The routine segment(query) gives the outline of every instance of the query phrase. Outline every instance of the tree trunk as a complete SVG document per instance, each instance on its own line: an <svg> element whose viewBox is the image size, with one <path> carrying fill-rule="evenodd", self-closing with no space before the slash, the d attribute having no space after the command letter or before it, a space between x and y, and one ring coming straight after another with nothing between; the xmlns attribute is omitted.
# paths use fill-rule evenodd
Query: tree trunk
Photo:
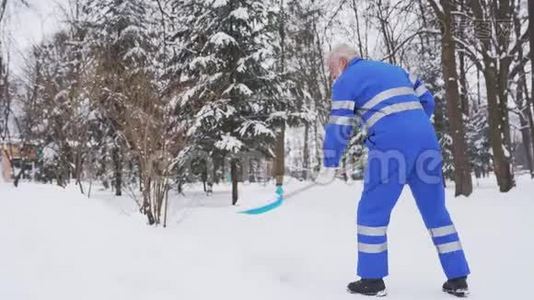
<svg viewBox="0 0 534 300"><path fill-rule="evenodd" d="M499 119L501 132L503 136L506 149L505 158L507 163L508 171L507 177L506 182L510 185L506 187L509 189L516 185L513 177L512 149L513 149L509 117L508 100L508 92L510 72L510 67L513 61L513 57L506 50L511 40L511 31L507 30L497 34L497 47L498 63L494 65L499 67L495 69L497 78L497 92L500 115ZM495 17L496 20L511 20L513 16L512 13L512 1L508 0L499 0L499 9L496 10Z"/></svg>
<svg viewBox="0 0 534 300"><path fill-rule="evenodd" d="M114 168L114 179L115 195L118 196L122 196L122 161L120 155L120 151L118 147L114 147L112 151L113 162Z"/></svg>
<svg viewBox="0 0 534 300"><path fill-rule="evenodd" d="M231 172L232 192L232 205L236 206L238 199L238 161L234 159L232 159L231 164Z"/></svg>
<svg viewBox="0 0 534 300"><path fill-rule="evenodd" d="M528 103L527 104L528 107L527 116L530 126L532 147L534 152L534 122L532 114L532 110L534 110L534 67L531 67L531 84L532 92L529 98L528 96L528 92L526 89ZM531 50L534 49L534 0L528 0L529 22L529 36L530 50L531 48L530 54L530 58L531 64L534 64L534 51Z"/></svg>
<svg viewBox="0 0 534 300"><path fill-rule="evenodd" d="M497 70L498 81L496 86L500 113L501 116L500 121L501 122L500 126L504 139L504 143L506 147L509 154L509 160L512 160L511 153L513 148L511 134L510 124L509 120L508 97L508 93L509 71L511 61L509 57L503 59L499 59L499 70Z"/></svg>
<svg viewBox="0 0 534 300"><path fill-rule="evenodd" d="M145 188L142 190L143 195L143 201L142 212L146 215L148 222L149 225L154 225L156 222L153 212L152 207L152 199L151 195L152 191L151 190L152 186L151 183L150 178L146 178L142 179L147 181L143 183Z"/></svg>
<svg viewBox="0 0 534 300"><path fill-rule="evenodd" d="M447 114L449 121L449 132L453 140L452 149L454 168L455 194L457 196L461 195L468 196L472 193L473 188L472 183L470 162L469 161L467 144L465 138L462 109L462 104L458 89L458 77L456 65L455 48L455 43L452 30L450 30L452 23L452 16L451 12L454 8L454 4L449 0L441 0L444 9L443 18L444 28L442 40L442 64L445 81L446 91Z"/></svg>
<svg viewBox="0 0 534 300"><path fill-rule="evenodd" d="M462 111L465 116L469 116L469 104L468 89L467 72L465 64L466 60L465 54L462 50L458 53L459 63L459 67L460 75L459 79L460 87L460 94L462 109ZM465 0L460 0L460 12L466 12L465 5Z"/></svg>
<svg viewBox="0 0 534 300"><path fill-rule="evenodd" d="M275 176L277 186L281 186L283 185L285 169L285 126L283 126L278 133L275 148L274 174Z"/></svg>
<svg viewBox="0 0 534 300"><path fill-rule="evenodd" d="M534 167L532 158L531 143L530 135L529 131L528 123L525 119L521 113L520 115L520 122L522 138L523 142L522 142L524 149L529 171L532 179L533 177L534 179Z"/></svg>
<svg viewBox="0 0 534 300"><path fill-rule="evenodd" d="M509 74L509 69L511 58L503 53L498 53L507 48L506 46L509 42L508 37L501 34L497 37L489 38L482 36L477 37L481 47L481 52L483 59L483 73L485 77L489 117L489 138L493 154L493 158L494 170L499 188L501 192L506 192L512 189L515 184L511 168L510 151L506 149L509 144L510 136L510 131L508 123L508 112L506 104L507 100L507 85ZM492 19L503 20L508 20L511 16L509 15L510 7L508 0L502 0L498 10L494 11ZM475 18L479 20L483 20L488 19L484 13L484 7L482 1L468 1ZM497 40L498 45L494 46L492 41ZM496 58L494 52L496 52L502 58Z"/></svg>
<svg viewBox="0 0 534 300"><path fill-rule="evenodd" d="M520 118L522 133L523 142L526 148L527 154L527 159L529 159L529 168L531 172L531 177L534 178L534 122L531 107L532 98L529 94L526 77L524 69L520 73L520 81L518 90L522 90L524 97L524 106L520 114Z"/></svg>
<svg viewBox="0 0 534 300"><path fill-rule="evenodd" d="M163 227L166 228L167 226L167 221L168 207L168 203L169 189L167 185L168 184L166 180L165 185L165 203L164 214Z"/></svg>
<svg viewBox="0 0 534 300"><path fill-rule="evenodd" d="M529 124L525 116L525 111L529 109L528 96L524 89L524 87L520 79L516 93L516 102L518 107L519 113L519 118L521 130L522 139L522 143L524 148L526 158L529 171L532 178L534 175L534 164L533 166L531 147ZM523 71L523 75L525 75Z"/></svg>
<svg viewBox="0 0 534 300"><path fill-rule="evenodd" d="M530 130L530 136L531 146L533 158L534 160L534 120L531 108L531 105L527 103L526 112L526 117ZM532 101L532 95L530 98L530 101ZM533 177L534 179L534 174Z"/></svg>
<svg viewBox="0 0 534 300"><path fill-rule="evenodd" d="M505 153L505 145L501 129L502 121L502 116L498 101L496 87L497 83L496 72L490 62L486 62L486 69L484 72L486 83L487 96L489 116L489 127L490 131L489 138L493 153L493 158L494 170L501 193L502 192L506 192L512 189L514 185L514 182L508 158L509 154Z"/></svg>
<svg viewBox="0 0 534 300"><path fill-rule="evenodd" d="M304 178L306 180L308 180L310 176L310 167L309 163L310 157L309 153L310 149L309 144L309 137L310 125L307 123L305 126L304 138L303 159L302 168L303 166Z"/></svg>
<svg viewBox="0 0 534 300"><path fill-rule="evenodd" d="M285 124L282 124L276 138L275 153L275 160L274 173L276 182L276 186L282 186L283 184L285 169ZM284 0L280 0L280 21L279 25L280 43L280 70L282 74L285 72L285 20L285 15Z"/></svg>
<svg viewBox="0 0 534 300"><path fill-rule="evenodd" d="M462 111L464 115L469 116L469 102L468 91L467 80L465 62L465 56L462 51L459 53L460 71L460 90L461 90L460 94Z"/></svg>
<svg viewBox="0 0 534 300"><path fill-rule="evenodd" d="M76 183L79 185L81 194L85 194L82 182L84 160L81 153L82 150L78 148L75 153L75 171Z"/></svg>

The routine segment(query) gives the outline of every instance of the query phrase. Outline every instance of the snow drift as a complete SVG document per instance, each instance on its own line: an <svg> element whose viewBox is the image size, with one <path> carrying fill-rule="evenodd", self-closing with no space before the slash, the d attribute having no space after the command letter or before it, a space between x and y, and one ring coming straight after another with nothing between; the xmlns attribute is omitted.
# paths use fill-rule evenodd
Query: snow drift
<svg viewBox="0 0 534 300"><path fill-rule="evenodd" d="M188 192L187 197L175 198L172 203L170 220L168 229L148 227L129 198L113 198L102 192L93 200L78 194L75 188L65 190L58 187L25 183L18 189L0 183L0 299L18 300L123 299L276 299L307 300L357 299L355 295L346 294L345 285L355 278L355 210L361 187L359 183L350 185L338 182L295 195L276 211L260 216L248 216L235 213L244 207L229 207L229 191L218 187L213 197L206 198L199 192ZM528 286L532 278L534 245L532 230L534 226L534 186L528 178L520 178L518 188L507 194L500 194L490 181L483 181L470 198L448 198L448 205L459 230L473 273L470 279L472 294L470 298L483 300L530 299L522 287ZM430 299L452 299L439 290L444 278L432 243L407 188L394 213L389 233L391 276L386 280L390 300ZM253 206L272 192L272 186L244 185L242 203ZM289 193L304 183L293 183L287 187Z"/></svg>

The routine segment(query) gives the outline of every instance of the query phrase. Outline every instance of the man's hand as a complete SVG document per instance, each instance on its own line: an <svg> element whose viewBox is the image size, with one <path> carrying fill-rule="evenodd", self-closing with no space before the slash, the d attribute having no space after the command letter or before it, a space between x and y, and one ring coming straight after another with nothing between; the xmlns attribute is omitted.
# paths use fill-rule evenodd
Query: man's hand
<svg viewBox="0 0 534 300"><path fill-rule="evenodd" d="M329 184L334 181L337 173L337 168L329 168L323 167L317 175L314 180L317 184L321 185L325 185Z"/></svg>

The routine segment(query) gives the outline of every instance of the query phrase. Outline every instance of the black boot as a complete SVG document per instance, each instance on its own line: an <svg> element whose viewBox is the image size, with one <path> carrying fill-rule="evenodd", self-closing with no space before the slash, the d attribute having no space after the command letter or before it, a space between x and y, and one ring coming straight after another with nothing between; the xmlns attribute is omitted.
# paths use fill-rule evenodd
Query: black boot
<svg viewBox="0 0 534 300"><path fill-rule="evenodd" d="M449 294L453 295L457 297L467 297L469 294L468 286L467 281L466 282L467 277L461 277L459 278L451 279L444 283L443 287L443 291Z"/></svg>
<svg viewBox="0 0 534 300"><path fill-rule="evenodd" d="M368 296L374 296L383 297L387 295L386 288L383 279L362 279L355 282L350 283L347 288L349 293L356 294L360 294Z"/></svg>

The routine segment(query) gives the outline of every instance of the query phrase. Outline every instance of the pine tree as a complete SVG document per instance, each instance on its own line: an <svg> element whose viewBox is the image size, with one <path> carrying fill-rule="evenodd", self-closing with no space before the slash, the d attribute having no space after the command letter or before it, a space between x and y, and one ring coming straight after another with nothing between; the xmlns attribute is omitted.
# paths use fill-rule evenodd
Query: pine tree
<svg viewBox="0 0 534 300"><path fill-rule="evenodd" d="M150 65L150 55L151 29L150 8L152 7L147 1L137 0L84 0L83 9L84 13L88 16L88 21L93 39L93 46L101 51L107 64L113 64L125 71L133 72L138 71Z"/></svg>
<svg viewBox="0 0 534 300"><path fill-rule="evenodd" d="M180 79L180 84L189 87L178 95L177 108L188 117L191 125L188 134L191 147L190 152L204 151L215 157L227 156L231 163L233 190L232 204L237 203L238 159L241 154L254 151L266 154L271 153L274 140L273 121L278 118L285 108L285 100L280 98L279 81L275 72L275 60L273 14L265 1L252 1L226 0L208 1L192 0L188 1L175 1L174 6L178 17L184 25L176 30L175 41L178 45L177 54L173 61L176 68L176 77Z"/></svg>

